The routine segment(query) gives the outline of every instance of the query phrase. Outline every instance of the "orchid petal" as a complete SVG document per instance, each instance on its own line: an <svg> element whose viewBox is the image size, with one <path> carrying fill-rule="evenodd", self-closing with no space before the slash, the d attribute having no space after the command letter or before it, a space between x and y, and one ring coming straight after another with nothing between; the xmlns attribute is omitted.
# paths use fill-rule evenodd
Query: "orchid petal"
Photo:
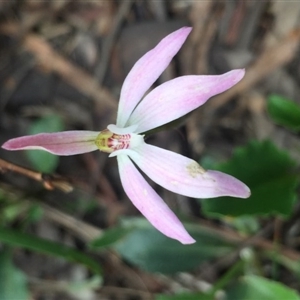
<svg viewBox="0 0 300 300"><path fill-rule="evenodd" d="M84 153L93 151L98 149L95 143L95 139L99 134L99 132L89 131L64 131L66 132L50 133L44 133L16 138L9 140L2 145L2 148L9 150L22 150L35 149L44 150L53 154L60 155L72 155Z"/></svg>
<svg viewBox="0 0 300 300"><path fill-rule="evenodd" d="M127 149L127 153L130 157L145 174L156 183L169 190L176 193L195 198L209 198L223 196L229 196L242 198L246 198L250 196L250 190L246 185L237 179L231 176L221 172L208 170L206 171L195 161L173 152L144 143L132 150Z"/></svg>
<svg viewBox="0 0 300 300"><path fill-rule="evenodd" d="M201 76L195 76L197 75L179 77L169 81L159 86L149 93L135 109L129 119L128 125L138 124L137 133L145 132L149 130L170 122L183 116L202 105L211 97L227 90L236 84L243 78L245 71L241 69L239 70L234 70L221 75Z"/></svg>
<svg viewBox="0 0 300 300"><path fill-rule="evenodd" d="M116 158L118 159L119 171L122 184L126 194L139 211L144 215L153 226L165 235L179 241L183 244L190 244L196 242L187 232L180 221L161 198L146 181L126 155L120 155Z"/></svg>
<svg viewBox="0 0 300 300"><path fill-rule="evenodd" d="M184 27L172 33L160 41L160 43L154 48L148 52L137 61L127 76L122 87L117 118L117 127L124 127L131 113L146 92L166 68L172 59L180 49L192 29L188 27Z"/></svg>
<svg viewBox="0 0 300 300"><path fill-rule="evenodd" d="M122 128L120 128L114 124L111 124L107 126L107 129L112 132L116 134L124 135L125 134L129 134L135 132L136 128L137 130L138 125L135 124L128 127Z"/></svg>

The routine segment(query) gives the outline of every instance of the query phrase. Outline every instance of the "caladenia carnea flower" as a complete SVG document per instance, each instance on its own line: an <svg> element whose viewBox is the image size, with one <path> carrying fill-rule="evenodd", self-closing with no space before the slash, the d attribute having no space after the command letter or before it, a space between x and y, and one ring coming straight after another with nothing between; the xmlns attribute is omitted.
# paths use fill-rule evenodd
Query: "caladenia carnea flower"
<svg viewBox="0 0 300 300"><path fill-rule="evenodd" d="M143 133L168 123L185 115L202 105L211 97L227 90L240 81L244 75L244 70L234 70L221 75L211 76L203 76L193 75L179 77L164 83L154 89L144 97L144 95L165 69L184 43L192 28L184 27L172 33L166 37L153 49L148 52L136 62L126 78L122 87L119 104L116 125L108 125L107 129L100 132L88 131L70 131L54 133L44 133L12 139L6 142L2 147L8 150L41 149L57 155L73 155L98 150L109 153L109 157L116 156L122 185L127 195L140 212L148 219L151 224L168 237L175 239L184 244L190 244L195 242L176 216L144 178L135 165L139 167L149 178L161 186L175 193L194 198L210 198L222 196L230 196L244 198L250 197L250 190L246 185L234 177L217 171L205 170L195 161L176 153L145 143Z"/></svg>

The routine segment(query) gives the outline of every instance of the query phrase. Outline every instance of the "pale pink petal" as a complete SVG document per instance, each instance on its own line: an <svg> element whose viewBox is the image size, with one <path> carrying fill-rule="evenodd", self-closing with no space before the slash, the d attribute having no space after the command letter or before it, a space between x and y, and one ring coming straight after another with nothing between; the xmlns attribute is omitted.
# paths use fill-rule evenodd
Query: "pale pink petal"
<svg viewBox="0 0 300 300"><path fill-rule="evenodd" d="M137 125L133 125L128 127L122 128L124 127L120 128L119 127L113 124L111 124L107 126L107 129L112 132L116 134L125 135L125 134L129 134L135 132L135 130L136 130L138 126Z"/></svg>
<svg viewBox="0 0 300 300"><path fill-rule="evenodd" d="M128 125L137 124L138 128L135 132L139 133L147 131L167 123L183 116L202 105L211 97L227 90L236 84L243 78L245 71L241 69L242 70L234 70L221 75L201 76L194 75L178 77L159 86L148 94L137 107L129 118Z"/></svg>
<svg viewBox="0 0 300 300"><path fill-rule="evenodd" d="M197 162L188 158L173 152L144 143L138 147L132 150L128 150L125 152L148 177L163 187L173 192L195 198L210 198L222 196L230 196L242 198L246 198L250 196L250 190L246 185L237 179L229 175L217 171L205 170L201 168Z"/></svg>
<svg viewBox="0 0 300 300"><path fill-rule="evenodd" d="M99 134L99 132L87 131L64 131L66 132L50 133L44 133L16 138L9 140L2 145L2 148L9 150L22 150L35 149L44 150L51 153L64 156L84 153L93 151L98 149L95 143L95 139Z"/></svg>
<svg viewBox="0 0 300 300"><path fill-rule="evenodd" d="M196 242L187 232L180 221L176 216L146 181L139 172L128 157L125 155L118 155L117 157L118 161L120 176L123 187L128 197L136 207L148 220L153 226L165 235L179 241L183 244L190 244Z"/></svg>
<svg viewBox="0 0 300 300"><path fill-rule="evenodd" d="M127 76L122 87L118 111L117 121L116 125L119 127L125 127L127 121L131 113L146 92L152 85L166 68L179 50L192 29L188 27L184 27L172 33L166 37L153 49L148 52L137 61Z"/></svg>

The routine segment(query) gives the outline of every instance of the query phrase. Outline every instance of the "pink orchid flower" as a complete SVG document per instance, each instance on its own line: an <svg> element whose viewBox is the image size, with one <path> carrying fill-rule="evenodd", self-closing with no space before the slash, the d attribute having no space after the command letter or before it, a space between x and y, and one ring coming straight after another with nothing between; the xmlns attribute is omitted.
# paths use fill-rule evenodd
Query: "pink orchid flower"
<svg viewBox="0 0 300 300"><path fill-rule="evenodd" d="M194 198L210 198L222 196L230 196L244 198L250 197L250 190L246 185L232 176L217 171L205 170L195 161L176 153L145 143L143 133L179 118L194 110L206 102L210 97L223 92L230 88L240 81L244 75L244 70L234 70L224 74L215 76L199 76L195 75L178 77L160 85L144 96L147 91L166 68L184 43L192 28L184 27L172 33L166 37L155 47L138 60L129 73L122 87L117 117L116 125L110 125L104 130L100 132L88 131L70 131L54 133L44 133L12 139L6 142L2 147L8 150L41 149L57 155L73 155L98 150L109 153L117 158L121 181L126 194L139 211L147 218L152 225L165 235L179 241L183 244L190 244L195 242L175 215L139 172L133 162L152 180L163 187L175 193Z"/></svg>

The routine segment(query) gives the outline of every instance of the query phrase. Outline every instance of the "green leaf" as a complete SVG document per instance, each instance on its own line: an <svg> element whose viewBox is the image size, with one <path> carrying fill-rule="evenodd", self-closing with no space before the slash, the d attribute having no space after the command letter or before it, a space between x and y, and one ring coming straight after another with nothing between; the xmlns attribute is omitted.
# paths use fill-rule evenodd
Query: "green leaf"
<svg viewBox="0 0 300 300"><path fill-rule="evenodd" d="M278 124L286 127L293 130L298 131L300 130L300 106L296 103L279 95L273 94L268 97L267 108L270 115L274 122Z"/></svg>
<svg viewBox="0 0 300 300"><path fill-rule="evenodd" d="M28 208L28 203L22 202L14 202L16 203L11 203L8 205L4 207L2 207L1 211L2 223L3 221L8 222L12 222L18 217L22 214L26 213L28 211L29 207Z"/></svg>
<svg viewBox="0 0 300 300"><path fill-rule="evenodd" d="M0 228L0 241L12 246L19 247L58 257L60 257L70 261L78 262L84 264L97 274L101 274L99 263L83 253L72 248L61 244L44 239L33 236L28 234L10 229Z"/></svg>
<svg viewBox="0 0 300 300"><path fill-rule="evenodd" d="M260 228L259 219L253 216L242 216L240 217L230 218L230 220L225 220L232 226L236 228L239 232L240 233L247 236L247 235L251 235L257 233L257 232Z"/></svg>
<svg viewBox="0 0 300 300"><path fill-rule="evenodd" d="M32 204L29 209L27 213L26 220L27 223L34 223L42 219L44 211L43 210L39 204Z"/></svg>
<svg viewBox="0 0 300 300"><path fill-rule="evenodd" d="M135 229L115 245L115 249L127 260L133 264L138 266L143 269L151 272L172 273L194 269L202 262L222 256L233 250L232 246L211 233L207 232L204 228L194 225L195 226L190 225L186 226L192 236L196 239L197 243L190 245L184 245L163 235L155 229L149 225L143 225L140 227Z"/></svg>
<svg viewBox="0 0 300 300"><path fill-rule="evenodd" d="M28 292L26 276L18 269L13 265L12 261L11 252L7 249L4 251L0 252L0 298L2 299L11 300L16 299L20 299L24 300L29 299L29 292Z"/></svg>
<svg viewBox="0 0 300 300"><path fill-rule="evenodd" d="M97 249L106 247L110 246L120 240L127 236L133 229L131 228L115 227L117 228L114 228L106 230L100 238L96 238L95 240L91 241L90 246L93 249Z"/></svg>
<svg viewBox="0 0 300 300"><path fill-rule="evenodd" d="M284 216L288 216L291 214L296 198L295 190L298 182L298 178L293 171L295 163L286 152L278 149L269 141L260 142L254 141L242 148L236 149L233 156L228 162L221 164L214 169L216 169L231 175L239 179L249 186L252 194L249 199L243 199L224 197L202 200L204 212L208 215L218 216L222 215L231 216L254 215L261 215L278 214Z"/></svg>
<svg viewBox="0 0 300 300"><path fill-rule="evenodd" d="M201 293L182 293L184 294L172 295L173 296L167 295L157 295L155 299L156 300L213 300L217 299L213 296L208 295Z"/></svg>
<svg viewBox="0 0 300 300"><path fill-rule="evenodd" d="M268 259L271 259L273 263L275 263L280 264L286 268L290 271L294 273L295 277L296 275L299 281L300 279L300 262L299 260L297 261L291 259L286 256L281 254L280 252L276 252L276 250L274 251L264 251L264 256L268 257Z"/></svg>
<svg viewBox="0 0 300 300"><path fill-rule="evenodd" d="M258 276L250 275L251 276L246 276L241 279L228 289L227 294L227 299L236 299L251 300L255 299L264 300L281 300L285 299L290 300L300 300L299 294L295 291L289 288L278 282L274 281Z"/></svg>
<svg viewBox="0 0 300 300"><path fill-rule="evenodd" d="M57 166L59 161L59 157L47 152L40 150L30 150L25 152L33 167L40 171L40 172L49 173L53 172ZM53 132L62 131L64 127L62 121L60 117L56 115L49 115L38 120L32 123L28 131L28 134L33 135L33 134Z"/></svg>

